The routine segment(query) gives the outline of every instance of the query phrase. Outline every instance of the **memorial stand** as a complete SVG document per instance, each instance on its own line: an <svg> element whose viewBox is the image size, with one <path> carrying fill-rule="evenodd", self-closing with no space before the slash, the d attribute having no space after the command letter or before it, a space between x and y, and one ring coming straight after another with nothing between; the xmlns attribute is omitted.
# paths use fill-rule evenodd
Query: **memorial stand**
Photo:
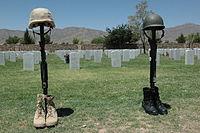
<svg viewBox="0 0 200 133"><path fill-rule="evenodd" d="M159 89L156 85L155 87L156 81L156 63L157 45L157 41L164 37L164 31L163 29L165 28L164 23L162 19L159 15L155 14L152 13L147 16L144 21L143 26L144 35L148 38L148 41L150 45L150 83L150 87L144 87L143 90L143 94L144 98L142 102L142 107L144 108L145 112L151 115L155 115L162 114L160 115L167 114L168 114L168 110L167 110L169 106L165 106L169 104L166 104L162 103L160 99L159 93ZM158 31L161 30L162 32L162 34L160 38L158 40L156 36L156 31ZM149 35L145 32L148 31Z"/></svg>
<svg viewBox="0 0 200 133"><path fill-rule="evenodd" d="M38 33L33 30L33 33L38 35L40 36L40 40L39 44L40 44L41 59L40 66L41 74L41 78L42 84L43 94L38 94L37 97L37 101L36 110L33 123L36 128L42 128L46 126L48 127L57 125L58 121L57 113L54 102L53 101L54 97L50 95L48 95L48 72L46 59L45 44L45 35L49 33L55 26L51 13L48 9L44 8L35 8L31 13L30 17L29 28L32 29L36 27L38 27L40 28L39 33ZM49 28L45 33L45 26ZM44 101L44 108L43 105L43 99Z"/></svg>

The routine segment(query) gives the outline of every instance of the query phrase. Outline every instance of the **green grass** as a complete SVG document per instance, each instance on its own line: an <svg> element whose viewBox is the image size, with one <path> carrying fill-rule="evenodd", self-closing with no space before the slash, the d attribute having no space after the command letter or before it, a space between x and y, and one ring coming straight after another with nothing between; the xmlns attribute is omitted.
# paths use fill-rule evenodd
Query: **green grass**
<svg viewBox="0 0 200 133"><path fill-rule="evenodd" d="M59 124L54 128L48 128L37 130L33 127L33 119L35 111L36 97L37 93L42 93L40 75L40 66L35 64L35 71L23 71L22 66L22 60L17 60L17 63L6 62L6 66L0 66L0 132L5 133L26 133L33 132L37 133L41 132L52 133L58 132L71 133L80 133L78 132L93 133L97 132L106 133L124 133L140 133L144 132L157 133L168 133L172 132L179 133L198 133L200 130L200 63L196 58L195 65L184 65L184 58L180 61L175 61L167 57L161 56L161 64L157 69L157 85L160 89L160 95L163 102L170 104L172 108L167 115L152 116L145 113L141 107L141 102L143 98L142 92L142 88L149 85L149 64L147 55L141 55L129 62L122 62L122 68L111 68L110 59L104 57L102 63L95 63L92 61L81 60L81 70L69 70L68 64L64 64L55 54L51 54L47 57L49 76L49 93L55 96L56 109L65 108L75 111L71 114L63 117L59 117ZM87 127L81 128L83 124Z"/></svg>

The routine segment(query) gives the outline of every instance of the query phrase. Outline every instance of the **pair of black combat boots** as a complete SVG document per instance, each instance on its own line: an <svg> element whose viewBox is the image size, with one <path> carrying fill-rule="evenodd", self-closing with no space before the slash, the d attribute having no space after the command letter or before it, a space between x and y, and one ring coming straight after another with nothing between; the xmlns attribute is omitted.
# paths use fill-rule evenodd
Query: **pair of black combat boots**
<svg viewBox="0 0 200 133"><path fill-rule="evenodd" d="M170 107L168 104L162 103L159 96L158 87L155 86L154 88L149 88L147 87L143 88L143 92L144 98L142 102L142 107L144 108L145 112L151 115L155 115L162 114L160 115L168 114L168 110Z"/></svg>

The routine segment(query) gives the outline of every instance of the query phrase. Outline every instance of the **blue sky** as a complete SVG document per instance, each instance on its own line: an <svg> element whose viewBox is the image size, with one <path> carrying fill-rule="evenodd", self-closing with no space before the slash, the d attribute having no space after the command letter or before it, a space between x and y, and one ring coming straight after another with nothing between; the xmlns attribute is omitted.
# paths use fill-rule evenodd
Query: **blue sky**
<svg viewBox="0 0 200 133"><path fill-rule="evenodd" d="M135 15L135 5L141 1L139 0L0 0L0 29L24 30L27 26L29 18L30 12L35 8L41 7L50 9L49 10L53 13L53 17L55 21L57 28L72 27L80 27L91 28L105 31L107 27L111 28L121 24L125 24L128 23L128 16ZM190 22L196 24L200 24L200 0L148 0L149 9L157 13L163 17L166 27L171 27Z"/></svg>

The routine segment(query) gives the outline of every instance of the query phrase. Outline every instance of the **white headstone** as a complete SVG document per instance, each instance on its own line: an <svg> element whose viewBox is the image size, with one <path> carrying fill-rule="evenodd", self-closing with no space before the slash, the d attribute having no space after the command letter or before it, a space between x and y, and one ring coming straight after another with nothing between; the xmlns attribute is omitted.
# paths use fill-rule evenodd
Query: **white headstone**
<svg viewBox="0 0 200 133"><path fill-rule="evenodd" d="M10 56L10 52L6 51L8 52L5 52L5 59L8 60L9 60Z"/></svg>
<svg viewBox="0 0 200 133"><path fill-rule="evenodd" d="M135 50L130 50L130 54L129 52L130 56L130 58L133 59L135 59L136 53L135 55Z"/></svg>
<svg viewBox="0 0 200 133"><path fill-rule="evenodd" d="M72 52L68 55L70 56L69 68L72 69L80 69L80 60L79 53L77 52Z"/></svg>
<svg viewBox="0 0 200 133"><path fill-rule="evenodd" d="M90 50L91 56L94 56L94 50Z"/></svg>
<svg viewBox="0 0 200 133"><path fill-rule="evenodd" d="M101 50L95 50L94 53L94 62L99 63L100 63L102 59L102 55L103 51Z"/></svg>
<svg viewBox="0 0 200 133"><path fill-rule="evenodd" d="M14 52L10 52L10 61L12 62L16 62L16 53Z"/></svg>
<svg viewBox="0 0 200 133"><path fill-rule="evenodd" d="M3 52L0 52L0 65L5 65L5 57Z"/></svg>
<svg viewBox="0 0 200 133"><path fill-rule="evenodd" d="M140 54L144 54L144 49L140 49Z"/></svg>
<svg viewBox="0 0 200 133"><path fill-rule="evenodd" d="M112 67L121 67L121 52L117 50L115 50L111 52L111 61Z"/></svg>
<svg viewBox="0 0 200 133"><path fill-rule="evenodd" d="M172 59L175 59L175 49L172 49L171 51L172 55Z"/></svg>
<svg viewBox="0 0 200 133"><path fill-rule="evenodd" d="M111 54L112 50L108 50L108 58L111 58Z"/></svg>
<svg viewBox="0 0 200 133"><path fill-rule="evenodd" d="M84 58L84 54L83 50L78 50L80 58Z"/></svg>
<svg viewBox="0 0 200 133"><path fill-rule="evenodd" d="M129 51L131 50L123 50L123 60L124 62L128 62L130 59L130 52Z"/></svg>
<svg viewBox="0 0 200 133"><path fill-rule="evenodd" d="M181 54L179 49L175 49L174 54L174 60L181 60Z"/></svg>
<svg viewBox="0 0 200 133"><path fill-rule="evenodd" d="M32 53L24 53L23 56L23 70L28 71L34 71L34 54Z"/></svg>
<svg viewBox="0 0 200 133"><path fill-rule="evenodd" d="M136 57L140 55L141 53L140 54L140 49L136 49L135 52L136 50Z"/></svg>
<svg viewBox="0 0 200 133"><path fill-rule="evenodd" d="M39 51L35 51L33 52L34 56L34 64L39 64L41 57L41 53Z"/></svg>
<svg viewBox="0 0 200 133"><path fill-rule="evenodd" d="M91 51L90 50L86 50L85 53L85 60L91 60Z"/></svg>
<svg viewBox="0 0 200 133"><path fill-rule="evenodd" d="M185 64L188 65L194 65L194 51L192 50L186 50L185 59Z"/></svg>
<svg viewBox="0 0 200 133"><path fill-rule="evenodd" d="M194 48L194 53L196 57L198 54L198 48Z"/></svg>
<svg viewBox="0 0 200 133"><path fill-rule="evenodd" d="M107 57L108 55L108 50L104 50L104 53Z"/></svg>
<svg viewBox="0 0 200 133"><path fill-rule="evenodd" d="M185 52L185 48L180 48L180 55L183 56L184 56Z"/></svg>
<svg viewBox="0 0 200 133"><path fill-rule="evenodd" d="M173 50L171 49L169 49L168 54L169 54L169 58L173 58Z"/></svg>

